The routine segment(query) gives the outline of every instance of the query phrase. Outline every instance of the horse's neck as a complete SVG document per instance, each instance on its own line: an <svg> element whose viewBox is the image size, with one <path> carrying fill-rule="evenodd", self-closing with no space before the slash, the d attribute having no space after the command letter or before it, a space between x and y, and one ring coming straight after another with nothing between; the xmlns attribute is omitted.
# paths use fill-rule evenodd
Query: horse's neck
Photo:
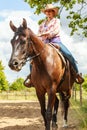
<svg viewBox="0 0 87 130"><path fill-rule="evenodd" d="M45 47L44 46L45 44L34 34L31 30L30 32L30 37L32 42L33 52L34 50L34 55L43 54L42 52L43 52ZM34 58L33 62L34 62L37 69L38 67L40 71L40 68L45 68L41 66L45 65L43 63L43 56L36 56L38 57Z"/></svg>
<svg viewBox="0 0 87 130"><path fill-rule="evenodd" d="M31 39L33 43L33 45L37 52L41 52L41 49L42 51L44 47L44 43L32 32L30 35Z"/></svg>

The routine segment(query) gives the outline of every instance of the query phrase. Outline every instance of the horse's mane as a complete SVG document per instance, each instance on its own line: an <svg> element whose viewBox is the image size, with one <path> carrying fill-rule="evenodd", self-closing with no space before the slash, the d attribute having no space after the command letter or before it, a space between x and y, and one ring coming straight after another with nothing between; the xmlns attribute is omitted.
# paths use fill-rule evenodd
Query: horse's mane
<svg viewBox="0 0 87 130"><path fill-rule="evenodd" d="M33 31L29 28L28 28L30 36L31 39L33 43L37 44L37 42L40 46L41 47L43 48L44 47L44 43Z"/></svg>

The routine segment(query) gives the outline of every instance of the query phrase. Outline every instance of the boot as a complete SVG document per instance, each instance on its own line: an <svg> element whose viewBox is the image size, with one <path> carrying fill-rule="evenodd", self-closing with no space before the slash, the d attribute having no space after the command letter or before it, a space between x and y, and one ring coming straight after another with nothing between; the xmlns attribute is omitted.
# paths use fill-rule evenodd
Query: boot
<svg viewBox="0 0 87 130"><path fill-rule="evenodd" d="M81 84L84 82L84 78L80 75L82 74L76 74L76 81L75 79L76 83Z"/></svg>
<svg viewBox="0 0 87 130"><path fill-rule="evenodd" d="M32 82L31 81L31 74L29 74L25 80L24 83L25 86L29 88L33 86Z"/></svg>
<svg viewBox="0 0 87 130"><path fill-rule="evenodd" d="M77 73L76 73L75 69L71 66L71 72L74 78L76 83L78 84L82 84L84 81L84 80L81 74Z"/></svg>

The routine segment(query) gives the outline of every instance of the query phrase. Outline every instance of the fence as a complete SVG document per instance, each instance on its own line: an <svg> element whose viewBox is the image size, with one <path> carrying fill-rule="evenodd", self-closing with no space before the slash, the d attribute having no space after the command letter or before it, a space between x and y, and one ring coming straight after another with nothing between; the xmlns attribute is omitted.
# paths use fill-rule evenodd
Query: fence
<svg viewBox="0 0 87 130"><path fill-rule="evenodd" d="M0 92L0 100L33 100L34 101L35 100L36 102L37 98L36 93L34 88L30 88L30 89L22 91L19 91L5 92L6 91L2 92L4 91ZM75 101L79 101L81 106L82 106L83 100L87 99L87 92L83 91L82 86L83 85L78 86L80 87L80 91L77 90L75 85L74 84L72 91L72 97Z"/></svg>
<svg viewBox="0 0 87 130"><path fill-rule="evenodd" d="M3 91L0 93L0 100L37 100L37 98L36 93L34 89L30 90L32 91L23 90L25 91L13 91L9 92Z"/></svg>
<svg viewBox="0 0 87 130"><path fill-rule="evenodd" d="M87 100L87 92L83 90L82 85L82 84L78 86L79 88L79 89L78 91L75 85L74 84L72 91L72 97L75 101L79 101L81 106L82 106L84 100Z"/></svg>

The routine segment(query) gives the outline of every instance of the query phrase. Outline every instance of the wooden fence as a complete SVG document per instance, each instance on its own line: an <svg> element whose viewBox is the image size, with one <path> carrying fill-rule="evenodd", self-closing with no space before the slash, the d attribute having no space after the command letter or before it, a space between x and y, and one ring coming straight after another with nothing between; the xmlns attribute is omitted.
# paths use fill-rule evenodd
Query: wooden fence
<svg viewBox="0 0 87 130"><path fill-rule="evenodd" d="M78 91L75 85L74 84L72 91L72 97L75 101L79 101L81 106L82 106L83 101L86 100L87 100L87 92L83 90L82 85L83 84L79 85L79 89Z"/></svg>
<svg viewBox="0 0 87 130"><path fill-rule="evenodd" d="M37 99L36 95L35 90L30 91L24 90L26 91L14 91L8 92L4 91L3 93L3 90L0 94L0 100L37 100Z"/></svg>
<svg viewBox="0 0 87 130"><path fill-rule="evenodd" d="M0 92L0 100L37 100L37 98L36 93L34 88L30 88L30 89L22 91L15 91L9 92L3 91L5 92ZM87 99L87 92L83 91L82 86L83 85L79 85L80 89L78 92L75 85L74 84L72 91L72 100L73 98L76 102L78 100L79 101L81 106L82 106L83 100L86 99Z"/></svg>

